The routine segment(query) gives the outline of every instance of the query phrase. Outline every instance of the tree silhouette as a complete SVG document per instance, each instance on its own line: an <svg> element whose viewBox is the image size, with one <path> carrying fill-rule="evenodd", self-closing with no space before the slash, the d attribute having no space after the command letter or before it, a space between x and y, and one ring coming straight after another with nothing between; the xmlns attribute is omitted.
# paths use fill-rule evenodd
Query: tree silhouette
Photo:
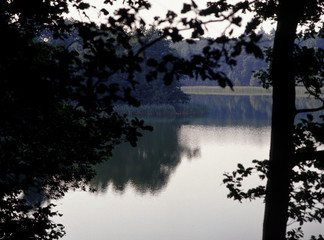
<svg viewBox="0 0 324 240"><path fill-rule="evenodd" d="M191 148L183 144L179 145L178 138L178 134L181 124L177 121L171 121L163 122L154 122L154 132L145 134L139 141L137 147L131 149L125 144L116 147L115 152L111 160L101 164L97 168L97 176L90 182L94 187L100 191L106 191L109 185L115 190L122 193L125 191L127 184L131 184L137 192L144 194L148 192L152 194L157 194L163 190L167 185L171 174L175 171L176 167L180 164L182 155L185 154L189 157L196 156L199 152L199 148Z"/></svg>
<svg viewBox="0 0 324 240"><path fill-rule="evenodd" d="M255 161L257 170L262 173L259 177L267 179L266 189L260 186L241 193L241 179L252 173L252 168L245 168L240 164L237 171L226 175L224 180L231 191L229 196L238 199L246 198L265 197L266 201L263 235L263 239L286 239L287 224L289 217L302 224L307 221L321 221L323 214L322 200L323 196L321 179L323 179L322 172L323 151L317 151L319 145L323 143L321 139L315 136L323 133L323 125L320 120L316 123L310 115L300 123L294 126L295 118L299 113L323 111L324 107L320 89L323 85L323 50L319 47L309 47L298 44L297 40L306 40L312 38L323 38L322 32L314 29L316 24L322 24L323 3L318 1L265 1L256 4L257 18L272 18L276 20L277 26L273 48L267 52L270 63L268 71L263 71L260 75L265 86L273 86L273 100L271 142L270 157L269 161ZM319 101L321 106L311 109L295 109L295 89L296 85L302 85L309 94ZM287 235L288 239L298 239L303 235L293 229ZM297 26L304 26L303 30L299 31ZM313 167L319 171L308 169Z"/></svg>
<svg viewBox="0 0 324 240"><path fill-rule="evenodd" d="M140 103L132 94L138 83L135 76L142 71L143 64L151 69L144 74L147 80L156 81L158 74L166 85L185 76L214 80L222 87L234 87L220 66L224 64L235 66L235 58L244 51L262 59L263 53L257 44L261 37L254 31L261 22L270 18L277 22L277 26L271 60L268 84L273 86L272 134L269 165L260 165L260 170L264 171L263 166L267 166L266 208L264 226L264 239L285 239L287 220L290 215L289 208L294 172L292 167L310 163L318 166L321 155L309 142L323 141L320 132L323 126L309 117L294 131L294 117L299 113L323 110L324 106L314 109L295 110L295 83L304 85L309 93L323 103L320 92L323 82L323 50L319 48L296 47L295 38L310 38L324 35L316 32L316 24L321 24L324 4L321 0L277 0L245 1L232 4L225 0L217 1L200 10L194 1L184 4L181 14L193 12L193 16L181 17L169 9L165 17L155 17L150 26L161 29L161 35L149 41L141 41L145 35L142 30L149 26L138 13L151 8L149 1L141 0L123 1L124 5L116 10L109 9L116 1L105 0L105 8L97 10L106 18L105 22L98 24L89 19L86 10L92 7L80 0L6 1L0 3L0 25L2 32L1 56L0 60L1 122L0 126L1 170L0 221L1 239L57 239L63 235L62 227L51 222L48 217L55 215L50 205L35 204L31 206L27 204L28 192L36 190L47 199L62 197L69 188L86 188L86 184L93 174L92 166L109 158L115 145L127 141L135 146L141 130L151 130L138 119L129 120L114 111L113 106L116 102L124 102L137 107ZM207 25L214 22L228 22L223 35L208 40L208 44L201 52L186 59L168 53L161 58L141 56L146 50L165 39L176 42L184 40L180 32L191 30L191 39L187 39L187 43L194 43L193 39L203 36ZM240 14L251 11L254 15L245 27L244 34L238 37L231 37L235 26L241 26L242 19ZM67 21L63 15L69 11L69 6L75 8L87 21ZM121 72L129 84L125 87L117 83L115 77ZM133 50L131 42L138 38L139 47ZM76 42L67 43L76 32L78 37ZM297 35L297 26L305 28ZM49 32L53 41L47 41ZM311 175L306 174L306 179L311 179ZM322 217L321 213L314 217Z"/></svg>

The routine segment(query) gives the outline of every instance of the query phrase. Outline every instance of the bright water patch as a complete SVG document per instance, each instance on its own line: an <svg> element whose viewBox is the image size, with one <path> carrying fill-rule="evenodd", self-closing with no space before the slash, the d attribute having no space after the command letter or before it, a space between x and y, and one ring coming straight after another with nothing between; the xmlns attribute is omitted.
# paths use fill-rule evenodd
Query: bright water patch
<svg viewBox="0 0 324 240"><path fill-rule="evenodd" d="M258 98L254 97L213 99L209 98L199 99L200 102L214 103L209 117L199 117L187 119L159 120L151 123L156 129L151 133L147 133L140 140L137 148L132 148L126 144L117 148L113 159L104 164L98 166L98 175L91 184L100 191L93 194L85 192L69 192L66 197L58 202L58 210L64 214L63 218L58 220L66 226L67 235L64 240L154 240L208 240L212 239L231 240L237 239L248 240L261 240L264 205L262 201L245 202L241 204L226 197L228 191L222 181L224 172L230 172L236 169L237 163L242 163L247 166L252 165L252 159L268 159L270 140L269 115L271 111L268 98ZM311 224L305 226L305 235L324 233L323 225ZM246 187L253 186L259 184L259 179L255 177L246 182Z"/></svg>

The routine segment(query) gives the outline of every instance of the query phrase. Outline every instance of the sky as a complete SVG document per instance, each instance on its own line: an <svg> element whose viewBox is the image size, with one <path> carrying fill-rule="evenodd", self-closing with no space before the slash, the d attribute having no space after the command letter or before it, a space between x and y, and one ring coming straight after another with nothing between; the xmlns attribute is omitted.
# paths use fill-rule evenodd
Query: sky
<svg viewBox="0 0 324 240"><path fill-rule="evenodd" d="M148 23L152 22L155 16L159 16L164 17L168 10L172 10L179 15L184 3L191 3L191 0L149 0L152 6L150 10L141 12L141 17ZM225 22L221 23L216 23L208 24L205 32L207 37L215 37L221 35L228 24ZM97 10L89 11L88 16L94 21L98 21L98 10L99 10L104 7L110 12L113 12L112 7L108 5L103 4L104 0L87 0L90 4L96 6ZM213 0L195 0L195 3L201 8L205 8L209 2ZM78 19L82 19L86 21L86 18L73 10L70 15L74 18ZM263 29L267 32L269 32L276 26L269 23L263 24ZM238 35L243 32L243 28L234 28L234 35ZM122 0L118 0L116 6L123 7ZM190 37L190 31L184 32L185 37ZM248 16L240 16L243 17L243 21L246 21L248 18ZM239 0L229 0L229 2L234 3ZM194 16L193 14L189 16Z"/></svg>

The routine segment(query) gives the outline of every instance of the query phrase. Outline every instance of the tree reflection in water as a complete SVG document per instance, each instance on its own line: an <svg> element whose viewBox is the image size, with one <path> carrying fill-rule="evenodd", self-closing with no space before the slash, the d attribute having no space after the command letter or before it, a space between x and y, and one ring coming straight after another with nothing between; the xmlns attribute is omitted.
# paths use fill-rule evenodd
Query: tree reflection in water
<svg viewBox="0 0 324 240"><path fill-rule="evenodd" d="M171 175L179 164L181 160L181 157L184 153L188 159L198 157L201 151L197 148L192 148L181 144L178 140L178 132L182 123L178 121L166 120L153 123L154 131L150 133L146 133L140 140L136 148L129 147L129 144L123 144L117 147L112 158L109 161L97 166L97 175L92 182L92 186L101 192L105 192L110 184L118 192L123 193L127 185L131 184L136 191L143 194L149 192L152 194L156 194L163 190L166 186Z"/></svg>
<svg viewBox="0 0 324 240"><path fill-rule="evenodd" d="M122 144L116 148L112 158L107 162L101 164L96 167L97 175L92 182L92 186L101 192L106 192L109 186L118 192L123 193L127 185L131 184L134 189L140 193L144 193L149 192L153 194L159 193L167 184L171 174L179 164L182 155L185 154L188 159L197 157L200 153L200 149L196 147L190 147L184 143L179 143L178 134L180 126L189 122L192 124L215 125L221 126L226 125L266 126L270 123L271 109L271 97L267 96L230 96L208 95L191 95L191 102L209 106L210 111L209 116L199 116L177 119L172 120L168 119L156 119L152 122L148 121L147 124L154 126L154 131L146 134L140 139L137 147L133 148L126 144Z"/></svg>

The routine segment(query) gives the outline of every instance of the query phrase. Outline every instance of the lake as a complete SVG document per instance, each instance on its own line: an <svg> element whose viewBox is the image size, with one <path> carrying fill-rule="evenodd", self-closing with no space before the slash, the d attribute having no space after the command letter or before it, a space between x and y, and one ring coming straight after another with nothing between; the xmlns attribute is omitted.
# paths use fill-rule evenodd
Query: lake
<svg viewBox="0 0 324 240"><path fill-rule="evenodd" d="M261 200L239 203L227 198L228 191L222 182L223 174L234 170L239 162L249 167L253 159L266 160L269 154L271 101L270 97L192 96L192 101L200 103L209 103L210 113L205 116L178 118L151 119L146 122L154 127L154 132L147 132L140 140L137 148L131 148L128 143L117 147L111 160L97 167L98 174L91 184L99 191L92 193L75 191L67 193L65 197L57 202L57 209L65 215L57 220L65 225L67 234L63 239L70 240L101 240L105 239L120 240L190 240L213 239L232 240L236 239L261 240L264 205ZM324 233L324 227L319 224L310 224L305 227L306 235ZM253 177L246 183L247 187L260 184L258 179Z"/></svg>

